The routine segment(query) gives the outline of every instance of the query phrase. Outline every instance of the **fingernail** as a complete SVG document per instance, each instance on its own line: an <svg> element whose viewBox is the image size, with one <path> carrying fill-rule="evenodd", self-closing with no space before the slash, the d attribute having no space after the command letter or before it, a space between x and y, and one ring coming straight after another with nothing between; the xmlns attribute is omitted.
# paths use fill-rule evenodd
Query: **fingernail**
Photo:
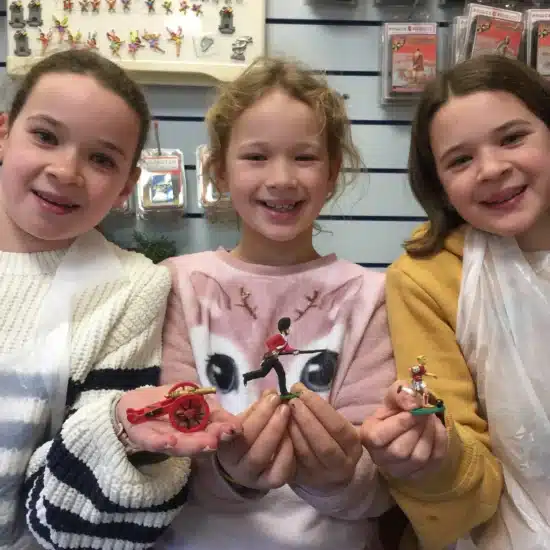
<svg viewBox="0 0 550 550"><path fill-rule="evenodd" d="M275 394L273 394L269 396L269 402L272 403L276 403L274 402L279 401L279 395Z"/></svg>
<svg viewBox="0 0 550 550"><path fill-rule="evenodd" d="M207 446L202 449L202 452L207 453L214 452L217 450L209 446Z"/></svg>
<svg viewBox="0 0 550 550"><path fill-rule="evenodd" d="M234 439L235 435L234 431L231 431L234 433L225 433L227 432L222 433L220 439L225 442L226 442L230 441Z"/></svg>

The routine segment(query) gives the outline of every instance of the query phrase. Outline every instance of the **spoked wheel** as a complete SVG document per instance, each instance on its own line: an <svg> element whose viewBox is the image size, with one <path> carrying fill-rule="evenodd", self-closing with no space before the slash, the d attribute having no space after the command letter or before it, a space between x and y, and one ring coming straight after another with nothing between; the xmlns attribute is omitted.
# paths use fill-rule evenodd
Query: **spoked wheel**
<svg viewBox="0 0 550 550"><path fill-rule="evenodd" d="M173 426L180 431L188 433L204 430L208 423L210 412L209 406L203 396L199 395L189 395L178 398L170 411L170 419Z"/></svg>

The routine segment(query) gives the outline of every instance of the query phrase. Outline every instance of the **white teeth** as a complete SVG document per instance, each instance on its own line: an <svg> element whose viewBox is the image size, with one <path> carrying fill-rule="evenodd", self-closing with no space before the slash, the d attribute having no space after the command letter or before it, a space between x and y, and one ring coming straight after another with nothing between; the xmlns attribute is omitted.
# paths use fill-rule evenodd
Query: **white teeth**
<svg viewBox="0 0 550 550"><path fill-rule="evenodd" d="M265 202L266 206L270 207L269 208L281 211L288 211L294 209L296 205L296 203L292 204L280 205L268 202Z"/></svg>

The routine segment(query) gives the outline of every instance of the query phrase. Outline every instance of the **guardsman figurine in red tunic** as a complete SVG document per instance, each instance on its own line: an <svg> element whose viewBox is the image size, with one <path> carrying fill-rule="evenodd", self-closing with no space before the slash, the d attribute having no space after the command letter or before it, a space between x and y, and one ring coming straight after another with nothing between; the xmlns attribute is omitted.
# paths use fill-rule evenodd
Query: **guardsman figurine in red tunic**
<svg viewBox="0 0 550 550"><path fill-rule="evenodd" d="M290 318L285 317L278 320L278 329L279 333L272 336L266 340L265 344L268 350L264 355L259 369L244 374L243 377L245 387L249 381L267 376L270 371L274 369L278 377L280 393L283 397L289 395L286 385L286 375L283 367L278 358L281 353L298 355L299 351L293 348L288 344L287 337L289 335L291 322Z"/></svg>

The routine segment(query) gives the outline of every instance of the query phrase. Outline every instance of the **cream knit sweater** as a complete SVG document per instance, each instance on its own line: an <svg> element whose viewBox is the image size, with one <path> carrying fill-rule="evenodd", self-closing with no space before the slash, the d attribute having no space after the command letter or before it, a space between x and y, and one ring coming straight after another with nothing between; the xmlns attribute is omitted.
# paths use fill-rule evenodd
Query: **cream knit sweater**
<svg viewBox="0 0 550 550"><path fill-rule="evenodd" d="M131 464L113 429L111 415L113 400L125 390L158 383L161 348L161 330L170 284L170 276L165 268L155 266L143 256L125 251L109 244L120 259L126 278L99 286L82 294L76 301L71 332L71 362L67 401L67 417L59 434L47 442L48 403L35 380L36 373L16 371L17 365L0 365L0 549L29 548L34 546L30 532L44 548L93 548L125 550L149 549L185 502L189 459L172 459L140 471ZM0 360L30 343L38 311L57 267L67 250L32 254L0 253Z"/></svg>

